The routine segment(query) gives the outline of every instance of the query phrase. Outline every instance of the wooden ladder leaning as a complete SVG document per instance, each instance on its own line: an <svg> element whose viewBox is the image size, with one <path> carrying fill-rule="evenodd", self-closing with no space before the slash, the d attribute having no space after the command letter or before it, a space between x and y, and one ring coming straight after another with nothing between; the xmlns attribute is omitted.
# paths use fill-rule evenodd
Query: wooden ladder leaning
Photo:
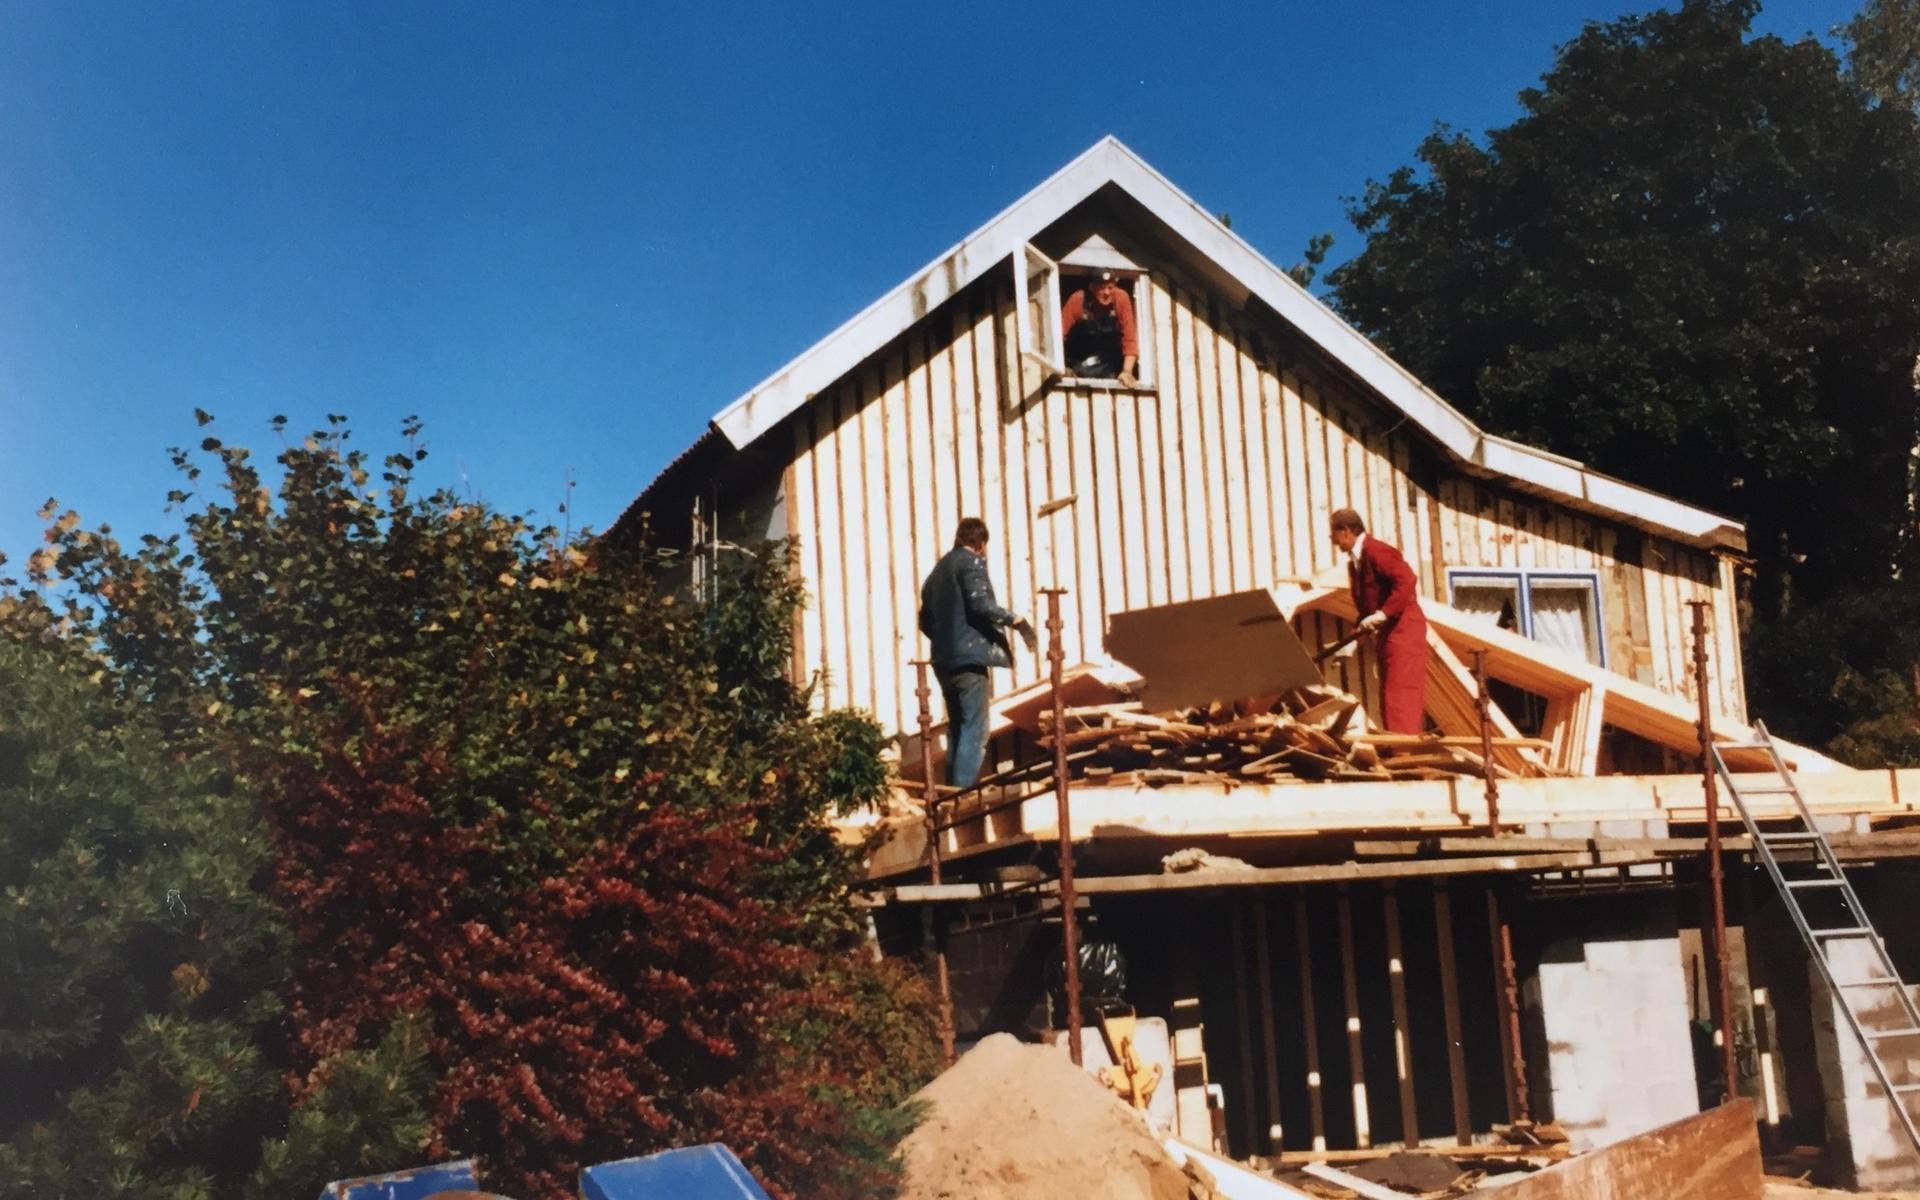
<svg viewBox="0 0 1920 1200"><path fill-rule="evenodd" d="M1920 1154L1920 1135L1905 1099L1920 1090L1920 1082L1895 1083L1878 1043L1890 1039L1920 1036L1920 1013L1824 833L1819 830L1790 770L1762 722L1755 722L1753 740L1712 744L1716 772L1746 828L1756 852L1775 885L1829 991L1835 997L1915 1152ZM1879 974L1870 979L1838 983L1826 950L1836 940L1863 939L1877 960ZM1746 800L1753 796L1791 796L1800 828L1762 832ZM1868 1030L1862 1022L1859 1000L1870 998L1882 1004L1887 991L1897 996L1902 1024L1895 1028ZM1724 755L1727 751L1764 751L1773 766L1771 777L1735 776ZM1814 924L1801 898L1823 893L1837 897L1845 924ZM1812 850L1811 873L1788 877L1778 856L1781 850L1797 853Z"/></svg>

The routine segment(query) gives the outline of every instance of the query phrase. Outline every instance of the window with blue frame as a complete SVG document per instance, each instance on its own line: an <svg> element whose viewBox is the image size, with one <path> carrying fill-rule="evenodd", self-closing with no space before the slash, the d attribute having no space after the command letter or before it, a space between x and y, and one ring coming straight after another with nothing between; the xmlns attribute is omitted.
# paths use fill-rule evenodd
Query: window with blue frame
<svg viewBox="0 0 1920 1200"><path fill-rule="evenodd" d="M1450 601L1452 607L1600 666L1605 666L1605 643L1597 573L1523 569L1505 570L1464 569L1449 571Z"/></svg>

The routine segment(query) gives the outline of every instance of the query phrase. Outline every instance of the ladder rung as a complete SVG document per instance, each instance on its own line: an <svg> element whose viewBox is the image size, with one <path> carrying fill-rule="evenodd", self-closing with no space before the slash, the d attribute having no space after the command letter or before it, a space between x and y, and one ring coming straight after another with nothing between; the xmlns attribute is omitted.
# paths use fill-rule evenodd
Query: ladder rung
<svg viewBox="0 0 1920 1200"><path fill-rule="evenodd" d="M1902 981L1896 978L1889 977L1869 980L1846 982L1836 985L1841 988L1894 987L1904 987Z"/></svg>
<svg viewBox="0 0 1920 1200"><path fill-rule="evenodd" d="M1837 937L1869 935L1873 932L1870 927L1861 926L1857 927L1845 927L1830 929L1815 929L1810 931L1814 937Z"/></svg>
<svg viewBox="0 0 1920 1200"><path fill-rule="evenodd" d="M1789 888L1812 888L1845 887L1846 881L1839 879L1818 879L1814 880L1790 880L1786 882Z"/></svg>
<svg viewBox="0 0 1920 1200"><path fill-rule="evenodd" d="M1920 1089L1920 1083L1907 1083L1894 1085L1892 1091L1899 1093L1912 1092Z"/></svg>
<svg viewBox="0 0 1920 1200"><path fill-rule="evenodd" d="M1920 1027L1909 1027L1900 1029L1867 1032L1865 1036L1870 1039L1879 1039L1920 1035Z"/></svg>
<svg viewBox="0 0 1920 1200"><path fill-rule="evenodd" d="M1743 796L1786 794L1794 794L1797 789L1791 784L1784 785L1766 785L1753 787L1735 786L1731 789L1738 795Z"/></svg>
<svg viewBox="0 0 1920 1200"><path fill-rule="evenodd" d="M1759 840L1769 843L1802 843L1811 844L1825 840L1819 832L1796 831L1771 833L1765 832L1759 834Z"/></svg>
<svg viewBox="0 0 1920 1200"><path fill-rule="evenodd" d="M1773 745L1770 741L1730 741L1726 742L1716 742L1712 744L1716 751L1734 750L1739 751L1760 751L1772 749Z"/></svg>

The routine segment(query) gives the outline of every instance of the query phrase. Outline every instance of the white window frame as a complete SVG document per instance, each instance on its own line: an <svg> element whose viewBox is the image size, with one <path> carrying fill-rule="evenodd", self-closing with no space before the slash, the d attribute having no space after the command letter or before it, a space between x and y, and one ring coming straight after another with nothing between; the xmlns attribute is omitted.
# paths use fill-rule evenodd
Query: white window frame
<svg viewBox="0 0 1920 1200"><path fill-rule="evenodd" d="M1030 394L1053 379L1068 378L1075 387L1108 390L1151 390L1157 387L1153 303L1148 271L1057 263L1029 243L1011 257L1015 298L1017 342L1026 394ZM1101 269L1111 269L1127 289L1133 305L1139 342L1133 389L1111 379L1085 379L1067 375L1064 353L1064 331L1061 325L1062 273L1088 274ZM1042 318L1036 328L1031 303L1035 290L1043 290Z"/></svg>
<svg viewBox="0 0 1920 1200"><path fill-rule="evenodd" d="M1549 588L1586 588L1591 601L1589 630L1597 656L1594 663L1604 669L1608 668L1605 612L1598 571L1516 568L1452 568L1447 571L1449 604L1455 603L1461 584L1489 583L1514 584L1518 593L1517 632L1531 640L1533 636L1533 590L1536 584Z"/></svg>
<svg viewBox="0 0 1920 1200"><path fill-rule="evenodd" d="M1029 243L1011 256L1013 274L1018 348L1023 366L1023 376L1038 376L1027 385L1029 393L1063 372L1064 350L1060 316L1059 265ZM1040 322L1036 329L1032 311L1036 277L1041 291Z"/></svg>

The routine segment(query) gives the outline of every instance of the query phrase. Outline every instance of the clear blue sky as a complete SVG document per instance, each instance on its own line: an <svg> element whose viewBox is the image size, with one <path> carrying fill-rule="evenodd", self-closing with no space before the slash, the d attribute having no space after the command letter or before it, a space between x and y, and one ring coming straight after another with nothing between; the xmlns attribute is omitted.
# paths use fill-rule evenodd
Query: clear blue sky
<svg viewBox="0 0 1920 1200"><path fill-rule="evenodd" d="M572 475L574 524L603 528L717 410L1092 143L1112 132L1283 265L1319 230L1336 232L1335 260L1358 249L1340 200L1405 161L1436 120L1474 133L1513 119L1516 90L1533 83L1584 21L1636 10L1597 0L1348 4L525 4L431 2L121 3L0 0L0 545L17 569L41 529L32 512L50 495L125 534L168 531L166 446L198 443L192 408L212 410L224 439L270 451L275 412L304 432L335 411L352 416L358 443L386 451L409 412L427 421L427 480L552 520ZM1854 0L1779 0L1761 14L1761 30L1822 35L1858 7Z"/></svg>

